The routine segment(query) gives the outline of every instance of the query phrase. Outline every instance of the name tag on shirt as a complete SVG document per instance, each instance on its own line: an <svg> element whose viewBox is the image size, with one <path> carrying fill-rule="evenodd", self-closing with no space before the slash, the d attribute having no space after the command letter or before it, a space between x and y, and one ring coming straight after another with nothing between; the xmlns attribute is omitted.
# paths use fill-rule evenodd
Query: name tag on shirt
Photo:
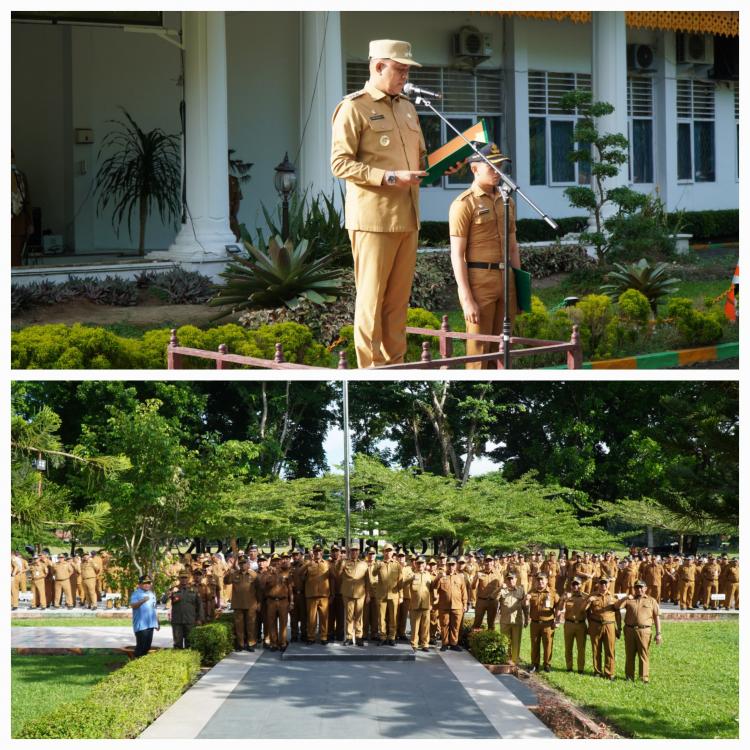
<svg viewBox="0 0 750 750"><path fill-rule="evenodd" d="M485 207L481 207L477 210L477 216L489 213L489 208Z"/></svg>
<svg viewBox="0 0 750 750"><path fill-rule="evenodd" d="M369 117L370 121L385 119L385 115L381 114L377 114Z"/></svg>

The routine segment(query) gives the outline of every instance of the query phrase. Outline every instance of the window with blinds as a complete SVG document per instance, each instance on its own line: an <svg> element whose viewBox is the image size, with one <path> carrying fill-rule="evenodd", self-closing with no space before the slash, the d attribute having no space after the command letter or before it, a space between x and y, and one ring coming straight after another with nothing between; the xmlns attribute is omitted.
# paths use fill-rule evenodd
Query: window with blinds
<svg viewBox="0 0 750 750"><path fill-rule="evenodd" d="M654 132L653 119L654 104L653 99L653 82L651 78L630 76L627 83L627 98L629 157L629 178L632 183L653 183L653 136Z"/></svg>
<svg viewBox="0 0 750 750"><path fill-rule="evenodd" d="M571 110L564 110L561 105L561 99L565 94L575 90L582 90L591 91L591 74L546 72L542 71L528 71L528 90L529 110L530 114L571 114Z"/></svg>
<svg viewBox="0 0 750 750"><path fill-rule="evenodd" d="M677 131L678 181L715 182L715 84L711 82L689 79L678 79L676 89Z"/></svg>
<svg viewBox="0 0 750 750"><path fill-rule="evenodd" d="M409 71L409 80L416 86L441 93L443 98L432 102L434 108L444 114L452 125L461 133L481 119L485 119L491 139L500 145L502 138L502 122L504 95L502 71L498 69L481 69L473 72L458 70L440 66L423 66ZM419 117L428 153L435 150L454 137L455 133L437 116L419 106ZM349 62L346 67L346 88L348 94L361 89L369 78L369 65L365 62ZM471 170L465 165L461 170L443 179L443 187L462 188L472 182Z"/></svg>

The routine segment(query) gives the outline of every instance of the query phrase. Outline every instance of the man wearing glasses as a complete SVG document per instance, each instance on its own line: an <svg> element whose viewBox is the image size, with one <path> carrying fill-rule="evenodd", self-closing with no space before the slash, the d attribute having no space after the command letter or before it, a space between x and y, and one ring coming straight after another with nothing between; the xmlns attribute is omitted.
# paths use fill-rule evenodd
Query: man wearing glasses
<svg viewBox="0 0 750 750"><path fill-rule="evenodd" d="M369 78L364 88L345 97L333 114L331 167L333 175L347 182L345 216L352 247L356 290L354 340L359 367L402 363L406 352L406 318L415 266L419 224L419 187L426 155L425 143L414 105L401 95L411 67L420 65L412 59L411 45L405 41L377 40L369 44Z"/></svg>

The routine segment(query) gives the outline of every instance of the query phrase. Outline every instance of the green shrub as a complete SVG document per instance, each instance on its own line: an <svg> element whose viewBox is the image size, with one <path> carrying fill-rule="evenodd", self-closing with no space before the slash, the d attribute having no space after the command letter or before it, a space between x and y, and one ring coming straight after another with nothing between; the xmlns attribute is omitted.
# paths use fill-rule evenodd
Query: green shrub
<svg viewBox="0 0 750 750"><path fill-rule="evenodd" d="M70 327L62 324L31 326L11 334L11 351L12 367L20 369L50 369L73 368L98 369L160 369L166 367L166 351L170 336L170 329L156 329L145 333L141 340L121 337L104 329L76 324ZM192 326L183 326L177 330L178 342L183 346L216 352L220 344L226 344L230 353L269 359L273 359L276 341L282 344L285 361L325 367L330 364L330 358L324 346L315 341L310 328L298 323L286 322L261 327L256 330L247 330L235 324L230 324L205 330ZM191 358L184 363L191 369L208 369L216 367L214 361Z"/></svg>
<svg viewBox="0 0 750 750"><path fill-rule="evenodd" d="M601 286L601 291L614 299L618 298L621 293L628 289L636 289L643 293L648 300L654 315L660 299L675 292L680 283L678 278L672 276L672 269L668 264L661 262L651 264L644 258L637 262L626 266L617 262L607 276L608 284Z"/></svg>
<svg viewBox="0 0 750 750"><path fill-rule="evenodd" d="M508 638L497 630L486 630L471 631L468 638L469 649L473 656L482 664L503 664L507 662L508 654Z"/></svg>
<svg viewBox="0 0 750 750"><path fill-rule="evenodd" d="M615 313L611 299L605 295L592 295L582 298L576 306L567 308L568 313L572 321L579 326L579 330L583 347L593 358L606 358L612 355L612 330L609 324L614 317Z"/></svg>
<svg viewBox="0 0 750 750"><path fill-rule="evenodd" d="M739 209L727 209L725 210L688 211L681 213L680 217L682 225L681 229L683 233L693 234L692 241L698 243L737 240L739 236Z"/></svg>
<svg viewBox="0 0 750 750"><path fill-rule="evenodd" d="M63 704L51 711L25 723L19 737L30 739L127 739L139 736L149 724L181 696L184 690L196 680L200 670L200 655L194 650L161 650L133 661L121 669L109 675L96 685L84 699Z"/></svg>
<svg viewBox="0 0 750 750"><path fill-rule="evenodd" d="M642 326L646 326L651 317L651 307L648 298L641 292L635 289L628 289L619 296L618 301L618 310L621 318L635 325Z"/></svg>
<svg viewBox="0 0 750 750"><path fill-rule="evenodd" d="M190 648L197 650L201 656L201 663L205 666L211 666L217 663L233 650L234 633L232 624L225 621L218 621L196 627L190 632L189 643Z"/></svg>
<svg viewBox="0 0 750 750"><path fill-rule="evenodd" d="M518 242L552 242L558 237L569 233L582 231L587 226L587 216L575 216L556 219L560 229L559 234L553 230L543 219L516 219L516 234ZM422 221L419 233L419 245L426 247L443 247L449 245L449 226L447 221Z"/></svg>
<svg viewBox="0 0 750 750"><path fill-rule="evenodd" d="M414 277L409 304L410 308L422 308L433 311L453 309L458 305L457 288L452 267L450 253L445 251L430 253L419 253L417 257Z"/></svg>
<svg viewBox="0 0 750 750"><path fill-rule="evenodd" d="M462 622L459 634L459 645L465 648L469 649L469 638L472 631L474 620L474 616L465 616Z"/></svg>
<svg viewBox="0 0 750 750"><path fill-rule="evenodd" d="M554 274L577 271L593 267L597 264L594 259L589 256L581 245L575 245L554 243L543 247L520 247L521 268L531 273L534 278L543 278Z"/></svg>
<svg viewBox="0 0 750 750"><path fill-rule="evenodd" d="M714 344L720 340L723 333L721 311L716 309L705 312L694 309L692 299L675 297L669 300L667 307L667 316L678 330L680 337L680 344L684 346L702 346Z"/></svg>

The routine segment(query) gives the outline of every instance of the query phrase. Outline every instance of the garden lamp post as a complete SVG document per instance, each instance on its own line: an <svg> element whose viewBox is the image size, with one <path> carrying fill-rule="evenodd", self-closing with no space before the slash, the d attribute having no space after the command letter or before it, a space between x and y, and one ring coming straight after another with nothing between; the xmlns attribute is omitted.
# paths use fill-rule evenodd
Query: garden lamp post
<svg viewBox="0 0 750 750"><path fill-rule="evenodd" d="M289 233L289 198L296 185L297 178L295 168L288 158L288 152L286 152L283 161L275 167L274 185L279 195L282 199L282 239L284 242L288 239Z"/></svg>

